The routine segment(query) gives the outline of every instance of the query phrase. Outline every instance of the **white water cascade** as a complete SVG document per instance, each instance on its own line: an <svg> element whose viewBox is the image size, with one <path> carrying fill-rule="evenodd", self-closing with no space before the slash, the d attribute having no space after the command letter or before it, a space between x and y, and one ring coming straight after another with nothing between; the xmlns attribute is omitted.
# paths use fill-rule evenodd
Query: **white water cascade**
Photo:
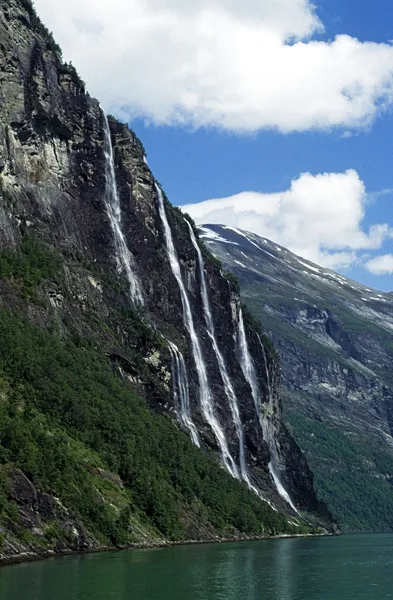
<svg viewBox="0 0 393 600"><path fill-rule="evenodd" d="M183 318L184 324L190 336L197 373L198 377L200 401L201 407L204 417L211 428L216 438L221 454L224 465L232 476L238 478L239 476L237 468L229 450L224 432L215 414L213 400L208 381L205 362L203 356L200 342L195 329L190 303L185 286L183 281L179 262L173 242L171 230L167 219L162 191L155 183L157 194L158 205L160 217L163 225L168 256L173 274L178 284L180 292L183 312Z"/></svg>
<svg viewBox="0 0 393 600"><path fill-rule="evenodd" d="M291 507L297 514L298 512L289 495L282 484L279 475L277 467L279 460L279 455L276 440L276 430L273 422L274 408L273 383L271 379L265 348L260 336L257 334L260 345L263 353L268 391L268 403L267 410L260 414L260 420L265 440L267 440L271 456L271 460L268 465L270 473L276 486L277 490L280 495Z"/></svg>
<svg viewBox="0 0 393 600"><path fill-rule="evenodd" d="M102 111L104 122L104 145L106 186L105 201L107 211L113 232L115 245L116 259L118 268L118 272L125 272L129 286L131 299L135 305L144 305L144 300L141 285L134 269L134 259L127 246L126 240L122 228L122 224L120 200L117 187L115 172L113 148L110 130L108 120L106 114Z"/></svg>
<svg viewBox="0 0 393 600"><path fill-rule="evenodd" d="M197 430L191 416L189 397L189 385L186 367L183 355L175 344L169 341L169 345L172 361L172 375L175 406L179 419L182 424L190 433L191 439L196 446L200 447L200 442Z"/></svg>
<svg viewBox="0 0 393 600"><path fill-rule="evenodd" d="M298 512L290 497L281 482L277 471L278 453L275 438L275 431L272 419L273 413L273 393L265 350L264 346L259 337L259 339L263 352L269 396L268 413L262 408L261 396L254 364L251 356L249 352L242 311L240 308L239 315L239 348L240 362L243 373L251 388L255 409L258 416L262 430L263 436L268 445L271 457L268 467L277 490L279 494L297 514Z"/></svg>
<svg viewBox="0 0 393 600"><path fill-rule="evenodd" d="M226 368L224 357L219 349L216 337L214 324L206 282L203 257L192 227L188 220L186 220L189 228L191 241L197 253L201 284L201 290L204 313L207 331L215 354L224 388L229 404L233 421L235 426L239 444L239 453L240 473L242 478L251 490L256 491L250 480L247 466L245 458L244 435L243 425L241 421L237 397Z"/></svg>

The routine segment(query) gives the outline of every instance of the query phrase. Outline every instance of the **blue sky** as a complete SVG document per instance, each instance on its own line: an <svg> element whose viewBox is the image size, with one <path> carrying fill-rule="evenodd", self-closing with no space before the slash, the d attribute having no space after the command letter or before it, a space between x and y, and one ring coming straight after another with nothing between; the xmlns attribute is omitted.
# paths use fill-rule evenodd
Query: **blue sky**
<svg viewBox="0 0 393 600"><path fill-rule="evenodd" d="M174 205L185 205L196 221L224 219L269 237L310 259L321 262L373 287L393 291L393 47L388 45L393 35L393 12L390 0L317 0L314 11L308 0L269 0L262 9L260 0L245 0L241 5L231 0L217 0L217 7L202 0L113 0L108 8L103 0L97 0L92 18L90 0L72 0L60 9L48 0L36 0L36 7L62 45L66 60L71 58L92 91L107 109L128 121L145 145L150 166Z"/></svg>
<svg viewBox="0 0 393 600"><path fill-rule="evenodd" d="M153 173L163 186L172 202L179 206L207 199L228 196L247 190L266 192L278 192L288 188L293 178L306 171L311 173L340 172L350 168L356 169L366 186L369 196L364 222L365 230L373 223L385 222L393 227L393 114L388 114L378 119L371 129L346 138L339 132L329 133L316 133L282 134L264 131L256 135L238 135L207 129L197 131L165 126L148 126L140 118L129 122L132 128L143 141ZM343 274L368 285L386 291L393 291L393 275L374 275L361 266L355 264L348 268L337 268ZM393 240L387 240L382 249L383 254L393 252Z"/></svg>

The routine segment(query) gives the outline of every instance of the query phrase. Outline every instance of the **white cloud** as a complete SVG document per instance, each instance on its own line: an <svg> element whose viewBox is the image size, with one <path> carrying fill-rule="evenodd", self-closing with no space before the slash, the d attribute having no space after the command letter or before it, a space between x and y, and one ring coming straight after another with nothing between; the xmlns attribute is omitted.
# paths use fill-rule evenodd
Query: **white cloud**
<svg viewBox="0 0 393 600"><path fill-rule="evenodd" d="M364 43L343 34L330 41L317 41L311 37L323 29L309 0L130 0L68 0L64 2L49 0L35 0L37 9L62 46L67 60L72 60L88 84L90 91L100 99L106 108L128 117L143 116L157 123L184 124L194 126L215 126L234 131L255 131L265 128L277 128L284 132L343 127L345 131L369 125L378 113L393 102L393 47L388 44Z"/></svg>
<svg viewBox="0 0 393 600"><path fill-rule="evenodd" d="M389 275L393 274L393 254L386 254L384 255L378 256L366 262L365 265L366 269L375 275L384 275L389 274Z"/></svg>
<svg viewBox="0 0 393 600"><path fill-rule="evenodd" d="M331 268L347 268L358 260L358 250L378 250L387 238L393 237L393 229L386 224L374 224L366 232L363 227L367 197L365 187L355 170L348 170L344 173L327 173L315 175L304 173L291 183L290 189L279 193L267 194L256 192L245 192L226 198L214 199L194 204L185 205L181 208L193 217L198 224L224 224L253 232L281 244L303 257Z"/></svg>

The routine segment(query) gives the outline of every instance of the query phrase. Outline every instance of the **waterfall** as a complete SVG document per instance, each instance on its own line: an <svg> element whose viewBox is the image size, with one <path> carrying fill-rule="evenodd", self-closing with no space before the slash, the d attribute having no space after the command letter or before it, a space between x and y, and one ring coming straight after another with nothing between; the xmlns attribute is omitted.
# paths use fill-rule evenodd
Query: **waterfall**
<svg viewBox="0 0 393 600"><path fill-rule="evenodd" d="M224 358L218 346L208 293L205 274L203 257L192 227L188 220L186 220L189 228L192 243L197 253L201 284L201 291L205 321L208 335L211 341L218 365L226 396L228 400L233 421L235 426L239 444L239 453L240 473L242 478L250 488L253 488L249 478L248 470L245 458L244 436L244 432L239 410L238 401L226 367Z"/></svg>
<svg viewBox="0 0 393 600"><path fill-rule="evenodd" d="M196 446L200 447L200 443L198 433L195 425L192 420L190 408L189 395L189 388L188 379L185 362L183 356L177 346L173 343L168 341L172 360L172 371L173 389L175 405L179 420L184 427L189 430L192 441Z"/></svg>
<svg viewBox="0 0 393 600"><path fill-rule="evenodd" d="M277 472L273 461L269 461L269 471L272 477L279 495L284 499L297 514L299 514L299 512L293 503L288 493L285 489L281 482L281 481Z"/></svg>
<svg viewBox="0 0 393 600"><path fill-rule="evenodd" d="M271 459L268 466L271 475L276 486L277 490L280 495L291 507L296 513L299 513L281 482L277 466L279 462L279 454L276 441L276 429L273 422L274 412L274 406L273 383L271 380L265 347L258 333L257 335L263 353L268 391L268 410L258 414L260 414L260 419L264 437L268 443L271 455Z"/></svg>
<svg viewBox="0 0 393 600"><path fill-rule="evenodd" d="M259 419L264 439L268 445L271 457L268 468L279 495L283 498L296 513L298 512L289 495L282 484L277 470L278 456L278 451L275 437L276 432L272 418L273 416L273 392L264 345L258 336L263 352L265 369L268 388L269 402L268 407L270 415L262 408L260 391L254 364L251 356L249 352L242 312L240 308L239 315L239 354L240 362L243 373L251 388L255 409Z"/></svg>
<svg viewBox="0 0 393 600"><path fill-rule="evenodd" d="M122 224L120 200L117 187L115 171L113 148L109 125L107 117L102 110L104 125L104 145L106 185L105 202L114 237L115 249L118 272L125 272L129 286L131 299L135 305L143 305L144 302L142 290L140 283L134 269L134 259L127 246L126 240L122 228Z"/></svg>
<svg viewBox="0 0 393 600"><path fill-rule="evenodd" d="M239 477L237 468L229 450L224 432L215 414L212 396L208 381L206 368L199 339L195 329L190 303L185 286L183 281L179 262L173 242L171 230L167 219L162 191L155 183L157 195L159 214L163 225L168 256L172 272L177 282L180 291L183 314L183 320L190 337L196 369L198 377L200 402L204 417L211 428L217 441L221 454L224 465L232 476L237 478Z"/></svg>
<svg viewBox="0 0 393 600"><path fill-rule="evenodd" d="M239 311L239 320L238 324L239 328L239 344L240 364L244 375L251 388L256 414L260 416L261 410L261 404L259 388L255 369L248 347L243 317L241 308Z"/></svg>
<svg viewBox="0 0 393 600"><path fill-rule="evenodd" d="M264 361L265 370L267 386L268 390L268 405L269 413L272 417L273 413L274 405L273 386L273 382L271 380L266 353L264 345L258 333L257 334L258 339L262 350Z"/></svg>

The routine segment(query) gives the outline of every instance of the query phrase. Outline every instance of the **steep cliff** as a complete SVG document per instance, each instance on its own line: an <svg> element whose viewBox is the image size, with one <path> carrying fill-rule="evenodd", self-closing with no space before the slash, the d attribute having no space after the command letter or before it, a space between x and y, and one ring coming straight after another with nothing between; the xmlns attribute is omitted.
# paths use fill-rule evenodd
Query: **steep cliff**
<svg viewBox="0 0 393 600"><path fill-rule="evenodd" d="M305 452L315 474L317 489L345 530L393 530L393 420L393 382L392 377L393 351L392 337L393 321L393 303L391 294L380 293L300 258L280 246L258 236L228 227L206 225L201 233L204 242L241 281L243 298L275 344L281 360L285 415L298 442Z"/></svg>
<svg viewBox="0 0 393 600"><path fill-rule="evenodd" d="M236 285L221 273L219 265L203 246L201 253L193 228L166 199L147 166L142 145L128 127L104 115L97 101L90 97L73 67L62 62L60 51L27 0L0 0L0 294L2 341L0 354L2 407L1 422L3 523L6 554L37 546L37 539L44 547L75 548L163 539L180 539L283 531L296 532L312 523L331 519L324 505L317 501L308 464L281 421L276 358L272 347L261 339L250 318L244 317L244 327L250 361L264 368L254 371L261 404L271 406L263 421L275 439L266 439L252 392L239 357L240 296ZM291 516L285 518L268 504Z"/></svg>

